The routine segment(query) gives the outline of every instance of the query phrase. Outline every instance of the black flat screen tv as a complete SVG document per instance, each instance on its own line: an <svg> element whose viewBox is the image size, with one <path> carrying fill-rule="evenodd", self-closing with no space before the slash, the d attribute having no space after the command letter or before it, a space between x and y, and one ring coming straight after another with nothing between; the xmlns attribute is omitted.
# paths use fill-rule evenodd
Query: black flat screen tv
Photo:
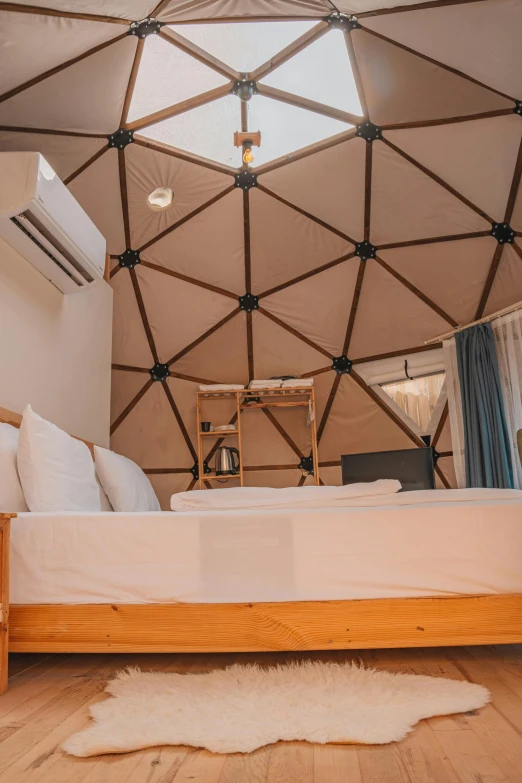
<svg viewBox="0 0 522 783"><path fill-rule="evenodd" d="M381 479L396 479L400 481L402 486L402 491L409 491L435 488L433 453L432 447L399 450L346 455L341 455L342 477L342 485L361 482L369 482Z"/></svg>

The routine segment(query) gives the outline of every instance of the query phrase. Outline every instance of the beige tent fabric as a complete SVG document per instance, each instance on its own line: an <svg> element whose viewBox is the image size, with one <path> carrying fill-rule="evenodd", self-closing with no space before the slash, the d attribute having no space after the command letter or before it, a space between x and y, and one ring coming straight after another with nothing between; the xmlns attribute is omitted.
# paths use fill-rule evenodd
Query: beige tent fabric
<svg viewBox="0 0 522 783"><path fill-rule="evenodd" d="M36 151L41 152L60 178L64 181L107 144L105 139L82 137L66 137L48 134L26 133L20 133L9 131L0 131L0 151Z"/></svg>
<svg viewBox="0 0 522 783"><path fill-rule="evenodd" d="M113 319L118 328L113 328L112 360L114 364L128 365L148 369L152 367L154 363L141 318L136 297L130 276L126 270L119 270L111 279L111 283L114 293L114 306ZM144 381L149 379L144 376Z"/></svg>
<svg viewBox="0 0 522 783"><path fill-rule="evenodd" d="M264 379L282 374L289 375L300 375L328 365L332 362L329 358L293 335L276 323L254 311L252 315L253 331L256 348L254 360L254 378Z"/></svg>
<svg viewBox="0 0 522 783"><path fill-rule="evenodd" d="M135 36L128 36L29 88L0 104L0 124L41 128L51 128L76 132L110 134L119 128L124 100L137 43ZM119 31L119 25L115 26L114 37L123 33Z"/></svg>
<svg viewBox="0 0 522 783"><path fill-rule="evenodd" d="M150 0L127 0L123 3L119 0L17 0L17 4L45 8L49 8L67 12L73 12L83 14L96 14L117 17L124 19L134 20L143 18L153 11L155 3Z"/></svg>
<svg viewBox="0 0 522 783"><path fill-rule="evenodd" d="M150 378L149 373L141 373L118 370L113 370L111 382L111 426L140 391Z"/></svg>
<svg viewBox="0 0 522 783"><path fill-rule="evenodd" d="M244 259L243 210L243 196L241 190L235 189L233 191L145 250L142 255L143 259L201 281L233 292L238 296L244 292L245 280Z"/></svg>
<svg viewBox="0 0 522 783"><path fill-rule="evenodd" d="M361 139L355 138L337 146L283 166L260 176L259 182L280 196L342 231L357 241L362 238L364 217L364 182L366 143ZM329 199L324 199L327 192Z"/></svg>
<svg viewBox="0 0 522 783"><path fill-rule="evenodd" d="M359 258L353 258L306 280L263 299L262 306L333 355L338 357L342 352L353 295L359 269Z"/></svg>
<svg viewBox="0 0 522 783"><path fill-rule="evenodd" d="M456 489L457 487L457 483L454 465L453 457L443 457L438 460L437 465L444 475L444 476L449 484L449 488ZM436 474L436 481L439 489L445 487Z"/></svg>
<svg viewBox="0 0 522 783"><path fill-rule="evenodd" d="M496 221L503 222L512 177L522 136L522 123L517 115L512 115L461 123L409 130L390 131L385 136L394 144L428 168L482 209ZM498 145L499 133L503 142Z"/></svg>
<svg viewBox="0 0 522 783"><path fill-rule="evenodd" d="M0 47L16 53L16 57L6 58L0 73L0 95L69 60L74 58L115 37L122 32L118 26L102 22L90 22L51 16L42 17L8 12L3 15L0 31Z"/></svg>
<svg viewBox="0 0 522 783"><path fill-rule="evenodd" d="M491 226L488 222L439 184L399 154L384 144L380 144L373 147L372 190L372 241L377 244L399 242L407 240L489 230Z"/></svg>
<svg viewBox="0 0 522 783"><path fill-rule="evenodd" d="M319 266L353 252L354 246L342 238L256 188L249 192L250 206L250 233L252 249L252 291L257 294L264 292L315 269Z"/></svg>
<svg viewBox="0 0 522 783"><path fill-rule="evenodd" d="M268 486L278 488L290 487L297 486L302 476L301 471L295 470L274 470L264 471L249 471L245 473L244 482L246 486L256 486L261 487ZM223 484L224 487L230 486L227 484Z"/></svg>
<svg viewBox="0 0 522 783"><path fill-rule="evenodd" d="M520 30L522 26L522 4L517 0L493 0L493 2L474 2L423 9L419 15L416 11L365 18L365 26L461 71L498 90L518 98L522 93L522 50L520 46ZM386 5L390 7L391 1L387 0ZM399 5L407 5L401 0Z"/></svg>
<svg viewBox="0 0 522 783"><path fill-rule="evenodd" d="M226 316L237 307L237 303L232 299L140 265L135 268L158 353L160 362L166 362Z"/></svg>
<svg viewBox="0 0 522 783"><path fill-rule="evenodd" d="M232 177L194 165L173 156L147 149L137 144L131 144L125 150L125 162L127 174L127 186L132 248L138 248L232 184ZM170 187L174 193L174 199L170 208L164 211L155 211L148 206L147 196L158 187L158 182L163 187Z"/></svg>
<svg viewBox="0 0 522 783"><path fill-rule="evenodd" d="M183 473L147 474L149 478L163 510L170 510L170 499L173 494L180 492L187 491L193 485L193 477L189 472Z"/></svg>
<svg viewBox="0 0 522 783"><path fill-rule="evenodd" d="M424 340L434 337L448 330L450 325L413 293L404 286L374 260L368 260L366 264L366 269L353 333L349 351L350 358L369 357L386 352L410 348L417 345L422 345Z"/></svg>
<svg viewBox="0 0 522 783"><path fill-rule="evenodd" d="M252 466L261 465L297 465L300 458L289 445L261 410L251 410L242 414L242 447L244 458L244 464ZM306 426L306 413L303 409L295 414L300 417L303 427Z"/></svg>
<svg viewBox="0 0 522 783"><path fill-rule="evenodd" d="M234 316L224 325L177 361L171 369L175 372L189 376L202 378L202 383L206 381L220 383L247 383L248 379L247 347L246 338L246 317L244 313L239 313Z"/></svg>
<svg viewBox="0 0 522 783"><path fill-rule="evenodd" d="M466 324L474 320L475 315L487 277L497 242L491 237L469 239L379 251L384 261L429 297L460 324Z"/></svg>
<svg viewBox="0 0 522 783"><path fill-rule="evenodd" d="M118 152L114 149L109 149L97 160L70 183L69 188L92 220L104 235L107 241L107 251L112 254L121 254L125 248L125 242L121 196L119 178Z"/></svg>
<svg viewBox="0 0 522 783"><path fill-rule="evenodd" d="M510 107L509 101L446 70L426 61L363 30L356 30L353 34L353 43L365 88L370 118L375 124L385 124L454 117Z"/></svg>
<svg viewBox="0 0 522 783"><path fill-rule="evenodd" d="M519 251L518 255L510 244L504 246L501 259L489 298L488 298L484 314L492 313L504 308L515 302L522 301L522 244L517 240L517 244Z"/></svg>
<svg viewBox="0 0 522 783"><path fill-rule="evenodd" d="M247 21L252 17L301 16L315 18L325 16L329 11L329 6L320 0L188 0L170 0L157 16L162 21L174 22L197 20L207 20L211 18L243 18Z"/></svg>
<svg viewBox="0 0 522 783"><path fill-rule="evenodd" d="M513 214L511 221L512 227L519 232L522 233L522 185L519 185L518 193L516 199L514 207Z"/></svg>

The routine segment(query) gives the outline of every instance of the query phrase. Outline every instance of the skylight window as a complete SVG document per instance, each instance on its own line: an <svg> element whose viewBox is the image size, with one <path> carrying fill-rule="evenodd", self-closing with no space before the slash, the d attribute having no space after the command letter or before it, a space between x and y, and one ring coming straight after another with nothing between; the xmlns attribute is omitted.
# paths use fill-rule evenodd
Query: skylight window
<svg viewBox="0 0 522 783"><path fill-rule="evenodd" d="M317 25L317 20L310 22L297 21L283 22L252 22L184 25L171 26L172 29L223 62L240 72L248 72L253 70Z"/></svg>

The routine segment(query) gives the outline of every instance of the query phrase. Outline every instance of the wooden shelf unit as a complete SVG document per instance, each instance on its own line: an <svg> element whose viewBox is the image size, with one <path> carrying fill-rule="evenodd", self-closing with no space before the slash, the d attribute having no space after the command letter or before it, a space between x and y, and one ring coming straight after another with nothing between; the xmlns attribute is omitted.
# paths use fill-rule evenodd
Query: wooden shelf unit
<svg viewBox="0 0 522 783"><path fill-rule="evenodd" d="M311 408L313 418L311 424L312 446L312 453L314 468L314 482L316 486L320 484L319 473L317 443L317 424L316 420L314 387L302 388L250 389L223 391L196 391L196 406L198 445L198 489L205 489L205 481L211 481L227 479L239 479L240 486L244 486L241 432L241 416L245 411L252 409L256 410L270 408ZM226 476L218 476L214 473L204 474L204 454L203 445L206 439L212 438L216 440L233 436L238 438L239 464L239 473ZM237 429L207 432L202 432L201 423L203 419L202 412L202 404L219 401L234 402L237 424Z"/></svg>

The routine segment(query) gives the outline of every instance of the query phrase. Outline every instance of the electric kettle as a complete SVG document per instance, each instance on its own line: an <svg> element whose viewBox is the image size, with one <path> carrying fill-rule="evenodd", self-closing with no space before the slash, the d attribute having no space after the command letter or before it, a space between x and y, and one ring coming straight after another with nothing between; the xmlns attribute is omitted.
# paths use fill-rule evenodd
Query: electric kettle
<svg viewBox="0 0 522 783"><path fill-rule="evenodd" d="M239 473L239 452L237 448L225 447L221 447L217 449L215 460L215 472L217 476L224 475L235 475ZM233 454L238 454L238 461L236 465Z"/></svg>

